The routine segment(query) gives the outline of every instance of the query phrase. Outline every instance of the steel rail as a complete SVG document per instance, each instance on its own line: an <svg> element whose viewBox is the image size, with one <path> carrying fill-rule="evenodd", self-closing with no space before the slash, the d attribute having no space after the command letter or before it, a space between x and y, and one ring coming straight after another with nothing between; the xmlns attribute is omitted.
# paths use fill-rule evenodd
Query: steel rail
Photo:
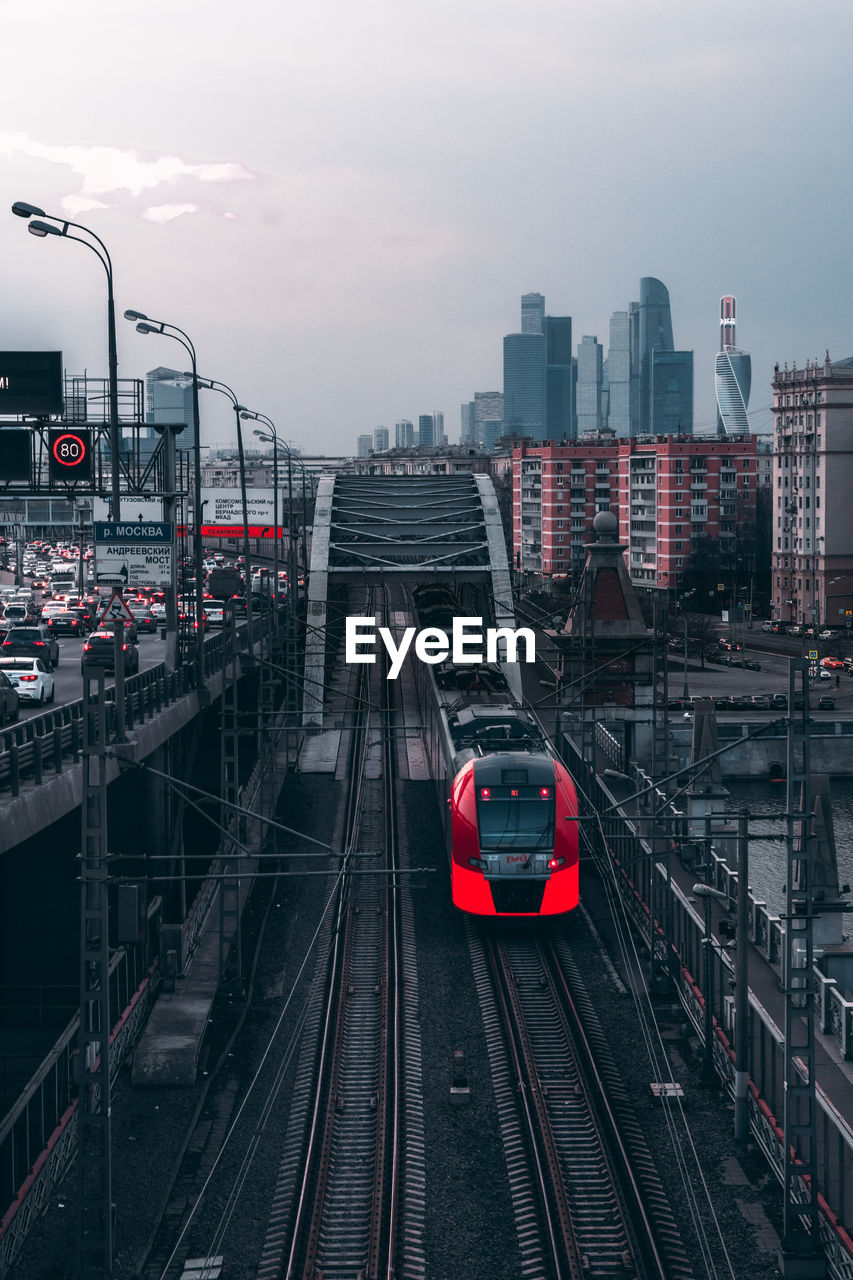
<svg viewBox="0 0 853 1280"><path fill-rule="evenodd" d="M532 1172L532 1181L538 1189L538 1214L550 1261L554 1280L583 1280L586 1274L575 1236L559 1157L554 1140L536 1061L511 964L502 942L483 931L481 940L486 956L496 1002L502 1024L503 1041L510 1057Z"/></svg>

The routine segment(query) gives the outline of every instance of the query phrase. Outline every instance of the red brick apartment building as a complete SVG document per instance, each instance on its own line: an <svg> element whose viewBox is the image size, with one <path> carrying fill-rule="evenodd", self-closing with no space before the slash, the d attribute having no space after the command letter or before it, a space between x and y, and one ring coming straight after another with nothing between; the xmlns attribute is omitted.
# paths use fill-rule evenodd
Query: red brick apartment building
<svg viewBox="0 0 853 1280"><path fill-rule="evenodd" d="M723 562L737 554L738 540L754 529L759 478L758 441L754 435L719 437L668 436L621 438L602 433L570 443L520 443L513 451L513 549L516 569L547 578L578 571L583 565L584 543L592 540L592 522L598 511L611 510L618 516L620 540L627 544L625 558L634 584L677 590L692 556L713 550Z"/></svg>

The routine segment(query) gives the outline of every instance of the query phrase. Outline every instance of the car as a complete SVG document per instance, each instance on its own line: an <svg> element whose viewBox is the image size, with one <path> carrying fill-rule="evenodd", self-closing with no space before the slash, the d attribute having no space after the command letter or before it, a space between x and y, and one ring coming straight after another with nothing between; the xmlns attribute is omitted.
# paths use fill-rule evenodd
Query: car
<svg viewBox="0 0 853 1280"><path fill-rule="evenodd" d="M827 656L821 659L821 666L829 670L833 670L843 668L844 664L842 659L832 656Z"/></svg>
<svg viewBox="0 0 853 1280"><path fill-rule="evenodd" d="M824 640L829 640L835 638L835 632L830 629L825 629L819 632L818 638Z"/></svg>
<svg viewBox="0 0 853 1280"><path fill-rule="evenodd" d="M139 633L156 633L158 626L157 619L150 608L146 605L142 605L134 603L129 605L130 611L133 615L136 631Z"/></svg>
<svg viewBox="0 0 853 1280"><path fill-rule="evenodd" d="M827 670L828 669L822 667L818 673L819 679L824 680L832 680L833 678L831 671Z"/></svg>
<svg viewBox="0 0 853 1280"><path fill-rule="evenodd" d="M761 671L761 665L759 661L755 659L744 659L743 664L744 668L753 671Z"/></svg>
<svg viewBox="0 0 853 1280"><path fill-rule="evenodd" d="M751 704L754 709L759 710L770 710L774 705L771 695L763 694L759 694L751 696Z"/></svg>
<svg viewBox="0 0 853 1280"><path fill-rule="evenodd" d="M0 656L0 671L4 672L17 691L20 702L33 702L41 705L54 702L55 688L54 678L41 658L21 656L12 657Z"/></svg>
<svg viewBox="0 0 853 1280"><path fill-rule="evenodd" d="M789 634L795 636L799 636L803 634L803 629L801 625L797 624L790 627L789 630Z"/></svg>
<svg viewBox="0 0 853 1280"><path fill-rule="evenodd" d="M818 701L818 710L835 710L835 701L833 697L826 695L822 695Z"/></svg>
<svg viewBox="0 0 853 1280"><path fill-rule="evenodd" d="M204 602L203 608L204 614L211 626L225 626L231 621L231 611L226 603L221 600L211 600Z"/></svg>
<svg viewBox="0 0 853 1280"><path fill-rule="evenodd" d="M772 695L772 706L777 709L787 709L788 703L788 698L786 694L781 694L777 693L777 694Z"/></svg>
<svg viewBox="0 0 853 1280"><path fill-rule="evenodd" d="M15 602L10 602L5 607L3 611L3 622L10 627L14 626L35 624L37 620L35 612L26 605Z"/></svg>
<svg viewBox="0 0 853 1280"><path fill-rule="evenodd" d="M53 611L47 618L45 625L51 635L64 635L82 636L86 635L86 626L78 611Z"/></svg>
<svg viewBox="0 0 853 1280"><path fill-rule="evenodd" d="M8 632L0 649L0 656L5 657L25 656L41 658L51 669L59 665L59 645L46 626L38 624L24 626L14 626Z"/></svg>
<svg viewBox="0 0 853 1280"><path fill-rule="evenodd" d="M81 674L85 674L86 667L99 666L110 672L115 672L115 639L112 631L98 630L91 634L83 646L81 654ZM139 669L139 651L133 643L125 640L122 645L124 656L124 675L134 675Z"/></svg>
<svg viewBox="0 0 853 1280"><path fill-rule="evenodd" d="M154 601L150 607L150 612L158 624L165 621L167 614L167 609L165 603L161 601Z"/></svg>
<svg viewBox="0 0 853 1280"><path fill-rule="evenodd" d="M18 719L19 711L19 695L15 686L5 672L0 669L0 727L4 726L9 722L13 722Z"/></svg>

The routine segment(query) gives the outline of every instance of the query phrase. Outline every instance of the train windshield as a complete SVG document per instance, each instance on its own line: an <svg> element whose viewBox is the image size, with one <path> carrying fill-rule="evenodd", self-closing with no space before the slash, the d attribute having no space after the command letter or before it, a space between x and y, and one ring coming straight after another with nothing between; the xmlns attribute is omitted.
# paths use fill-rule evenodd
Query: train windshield
<svg viewBox="0 0 853 1280"><path fill-rule="evenodd" d="M551 849L554 843L555 813L554 787L524 786L513 788L504 786L478 787L477 806L480 845L481 851L520 851L533 852Z"/></svg>

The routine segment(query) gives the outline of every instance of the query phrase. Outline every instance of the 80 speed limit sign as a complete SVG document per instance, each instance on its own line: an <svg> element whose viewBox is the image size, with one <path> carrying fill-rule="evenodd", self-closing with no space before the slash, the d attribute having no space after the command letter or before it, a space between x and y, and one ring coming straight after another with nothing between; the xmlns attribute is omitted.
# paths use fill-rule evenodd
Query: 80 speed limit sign
<svg viewBox="0 0 853 1280"><path fill-rule="evenodd" d="M51 428L49 432L49 476L51 480L69 481L92 480L91 431L86 428Z"/></svg>

